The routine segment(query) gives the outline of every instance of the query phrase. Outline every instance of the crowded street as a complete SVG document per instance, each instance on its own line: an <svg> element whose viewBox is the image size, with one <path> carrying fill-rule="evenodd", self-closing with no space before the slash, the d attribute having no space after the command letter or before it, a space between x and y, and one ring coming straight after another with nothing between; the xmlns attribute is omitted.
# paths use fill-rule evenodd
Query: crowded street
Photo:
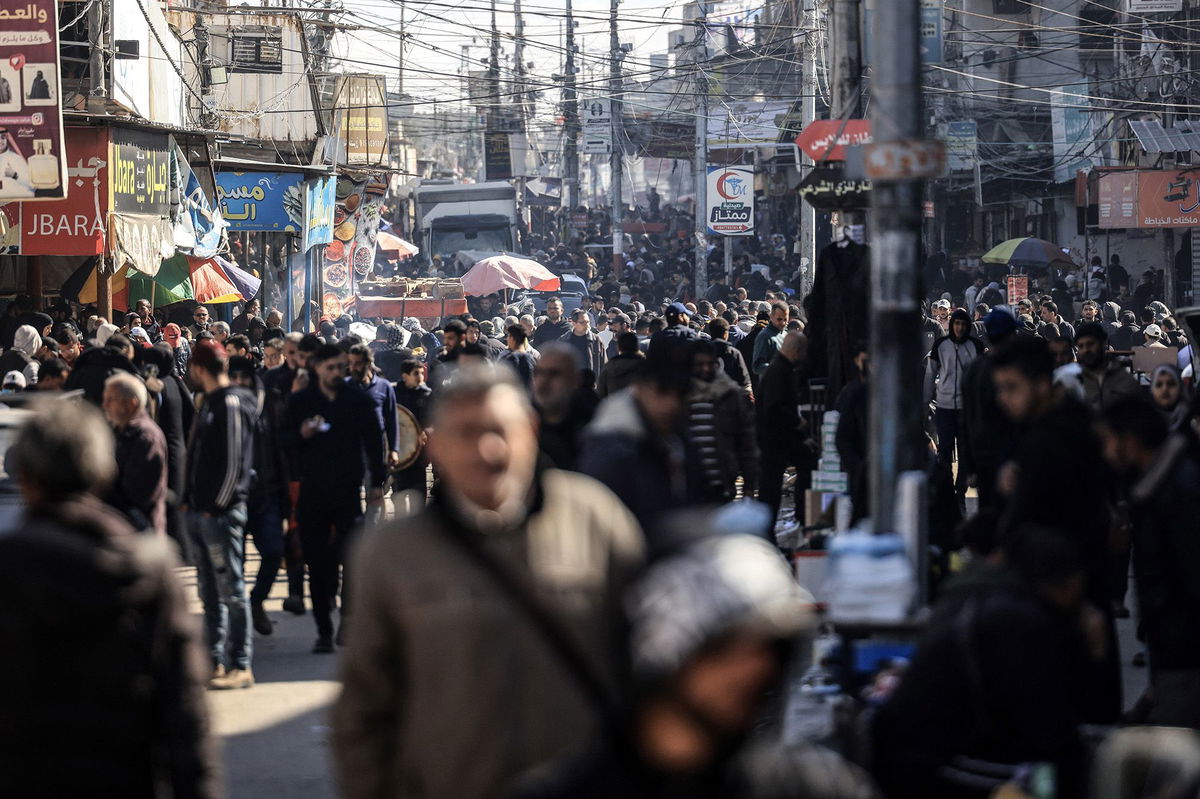
<svg viewBox="0 0 1200 799"><path fill-rule="evenodd" d="M1200 226L1200 82L1193 80L1200 0L600 0L456 2L365 0L250 6L218 0L0 0L0 799L1200 799Z"/></svg>

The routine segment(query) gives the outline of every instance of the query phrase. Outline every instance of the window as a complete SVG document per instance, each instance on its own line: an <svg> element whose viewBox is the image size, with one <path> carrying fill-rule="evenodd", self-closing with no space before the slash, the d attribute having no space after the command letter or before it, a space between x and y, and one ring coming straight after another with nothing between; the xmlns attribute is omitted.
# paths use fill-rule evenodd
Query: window
<svg viewBox="0 0 1200 799"><path fill-rule="evenodd" d="M232 72L265 72L280 73L282 69L282 36L231 36L230 65Z"/></svg>

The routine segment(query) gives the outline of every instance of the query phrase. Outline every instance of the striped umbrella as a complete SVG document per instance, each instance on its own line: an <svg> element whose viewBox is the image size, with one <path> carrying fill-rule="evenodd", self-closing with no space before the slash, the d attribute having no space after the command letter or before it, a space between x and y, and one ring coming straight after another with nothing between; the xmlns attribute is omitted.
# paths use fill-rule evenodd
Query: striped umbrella
<svg viewBox="0 0 1200 799"><path fill-rule="evenodd" d="M1031 237L1010 239L996 246L982 256L981 260L986 263L1002 264L1022 268L1054 266L1060 268L1070 269L1076 266L1062 249L1051 242Z"/></svg>

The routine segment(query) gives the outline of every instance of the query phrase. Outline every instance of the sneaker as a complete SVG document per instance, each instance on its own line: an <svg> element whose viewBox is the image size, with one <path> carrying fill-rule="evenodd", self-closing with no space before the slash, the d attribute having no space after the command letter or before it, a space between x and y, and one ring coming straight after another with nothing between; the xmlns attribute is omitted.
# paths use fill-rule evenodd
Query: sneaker
<svg viewBox="0 0 1200 799"><path fill-rule="evenodd" d="M270 636L273 632L273 625L264 608L262 602L251 602L252 619L254 628L257 633L264 636Z"/></svg>
<svg viewBox="0 0 1200 799"><path fill-rule="evenodd" d="M244 689L254 686L254 679L252 671L248 668L244 669L235 669L230 670L222 677L214 679L210 684L212 688L220 690Z"/></svg>
<svg viewBox="0 0 1200 799"><path fill-rule="evenodd" d="M283 602L282 609L287 612L297 615L305 615L305 603L302 595L289 595Z"/></svg>
<svg viewBox="0 0 1200 799"><path fill-rule="evenodd" d="M334 652L334 644L333 637L329 635L320 635L314 645L312 651L315 654L328 654Z"/></svg>
<svg viewBox="0 0 1200 799"><path fill-rule="evenodd" d="M213 689L217 687L216 683L220 680L224 679L226 675L226 671L224 665L217 665L213 670L208 682L208 688Z"/></svg>

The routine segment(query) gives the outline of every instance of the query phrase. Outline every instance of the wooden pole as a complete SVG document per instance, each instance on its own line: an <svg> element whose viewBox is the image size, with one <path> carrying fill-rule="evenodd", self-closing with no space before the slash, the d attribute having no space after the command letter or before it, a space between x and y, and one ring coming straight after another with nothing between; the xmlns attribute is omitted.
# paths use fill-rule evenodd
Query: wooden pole
<svg viewBox="0 0 1200 799"><path fill-rule="evenodd" d="M34 309L40 311L43 307L43 265L41 256L31 256L27 259L28 265L26 287L26 293L31 297Z"/></svg>
<svg viewBox="0 0 1200 799"><path fill-rule="evenodd" d="M96 280L97 290L97 314L112 323L113 308L112 303L112 275L105 272L103 268L104 264L103 255L98 262Z"/></svg>

